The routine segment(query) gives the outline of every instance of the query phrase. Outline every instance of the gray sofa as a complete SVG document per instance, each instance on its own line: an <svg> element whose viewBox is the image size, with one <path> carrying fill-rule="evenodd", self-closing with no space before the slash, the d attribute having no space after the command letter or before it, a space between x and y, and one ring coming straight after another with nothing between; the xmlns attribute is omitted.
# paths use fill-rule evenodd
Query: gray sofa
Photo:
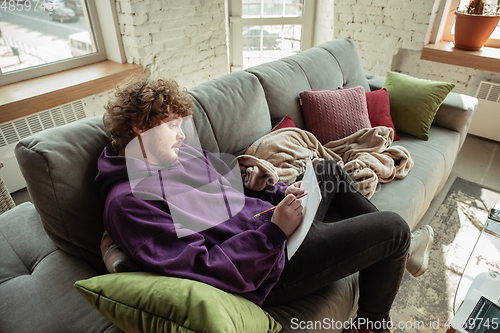
<svg viewBox="0 0 500 333"><path fill-rule="evenodd" d="M75 281L106 272L100 253L99 245L103 230L102 215L103 201L92 184L97 172L96 161L104 146L109 144L109 138L103 127L101 116L92 118L38 133L21 141L16 148L16 155L33 202L23 204L0 216L0 331L7 333L38 332L120 332L118 328L101 316L72 286ZM311 89L331 89L361 85L367 91L382 87L384 78L365 75L353 44L350 40L335 40L296 55L246 70L229 74L199 85L189 90L194 99L194 119L203 147L213 152L240 154L254 141L271 130L277 121L289 113L297 126L305 128L298 96L301 91ZM382 185L372 199L378 209L398 212L414 228L444 184L465 138L471 118L477 104L474 98L451 93L440 108L431 128L429 141L423 141L402 132L399 144L407 148L416 164L406 178ZM283 332L301 332L307 329L292 329L292 317L300 322L322 320L328 318L340 321L348 319L355 312L357 297L357 274L336 282L308 296L285 305L265 309L283 325ZM334 329L328 332L338 332L342 330Z"/></svg>

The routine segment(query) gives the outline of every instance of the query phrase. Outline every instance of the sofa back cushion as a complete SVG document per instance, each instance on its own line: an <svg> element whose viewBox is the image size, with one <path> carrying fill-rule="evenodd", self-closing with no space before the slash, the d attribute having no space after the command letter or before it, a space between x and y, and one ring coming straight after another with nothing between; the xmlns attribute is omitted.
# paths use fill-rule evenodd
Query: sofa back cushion
<svg viewBox="0 0 500 333"><path fill-rule="evenodd" d="M310 85L302 69L296 64L279 60L248 69L247 71L255 75L258 79L264 90L271 117L276 118L283 119L286 115L290 115L297 127L304 128L304 122L300 105L299 104L299 92L310 89Z"/></svg>
<svg viewBox="0 0 500 333"><path fill-rule="evenodd" d="M259 80L264 90L271 117L281 119L289 114L298 128L305 128L301 107L299 103L299 94L303 91L313 89L335 89L342 87L362 86L366 92L371 91L355 47L352 41L348 39L331 41L305 51L299 54L247 69L246 71L255 75Z"/></svg>
<svg viewBox="0 0 500 333"><path fill-rule="evenodd" d="M15 149L15 153L23 175L26 180L28 190L41 219L44 229L57 246L63 250L87 261L99 272L104 273L106 270L101 256L99 244L103 233L103 225L102 218L104 201L94 187L94 179L97 174L97 160L105 146L109 144L110 140L102 122L102 115L43 131L24 139L18 143Z"/></svg>
<svg viewBox="0 0 500 333"><path fill-rule="evenodd" d="M271 131L271 119L264 92L257 78L253 75L243 71L238 71L203 83L189 90L194 99L194 105L193 116L202 147L214 153L238 154L244 150L253 142Z"/></svg>

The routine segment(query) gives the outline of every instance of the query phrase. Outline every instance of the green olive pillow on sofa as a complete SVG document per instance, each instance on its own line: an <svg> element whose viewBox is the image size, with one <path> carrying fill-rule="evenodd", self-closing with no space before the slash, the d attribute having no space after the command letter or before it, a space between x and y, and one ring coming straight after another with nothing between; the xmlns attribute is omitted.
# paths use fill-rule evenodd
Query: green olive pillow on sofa
<svg viewBox="0 0 500 333"><path fill-rule="evenodd" d="M146 272L126 272L97 276L84 280L77 281L74 285L83 297L105 317L127 333L138 332L211 332L218 333L247 332L251 333L262 332L278 332L283 328L268 313L252 302L240 296L228 293L203 283L186 279L168 277Z"/></svg>
<svg viewBox="0 0 500 333"><path fill-rule="evenodd" d="M428 132L437 111L446 97L456 85L450 83L428 80L415 78L404 74L393 72L388 72L385 82L383 87L387 89L389 96L391 117L397 130L413 135L423 140L429 140Z"/></svg>

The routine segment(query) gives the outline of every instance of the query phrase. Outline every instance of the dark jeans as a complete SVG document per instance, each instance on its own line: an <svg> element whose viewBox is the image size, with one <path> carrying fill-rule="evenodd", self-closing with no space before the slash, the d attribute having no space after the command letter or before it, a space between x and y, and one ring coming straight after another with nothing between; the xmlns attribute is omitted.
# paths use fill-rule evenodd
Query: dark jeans
<svg viewBox="0 0 500 333"><path fill-rule="evenodd" d="M380 212L359 190L344 170L331 160L326 160L315 165L315 169L322 196L322 200L308 235L290 261L287 260L281 277L264 302L264 306L277 305L308 294L330 283L359 271L359 284L360 292L358 317L376 321L387 319L394 299L398 291L405 268L407 254L411 239L411 233L408 225L398 214L390 212ZM339 222L323 222L329 209L333 209L343 218Z"/></svg>

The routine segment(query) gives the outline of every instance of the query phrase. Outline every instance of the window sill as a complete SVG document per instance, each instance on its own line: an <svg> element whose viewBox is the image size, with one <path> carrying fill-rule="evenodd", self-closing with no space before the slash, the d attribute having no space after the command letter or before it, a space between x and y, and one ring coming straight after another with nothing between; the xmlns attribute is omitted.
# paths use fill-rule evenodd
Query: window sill
<svg viewBox="0 0 500 333"><path fill-rule="evenodd" d="M424 45L421 55L421 59L454 65L468 67L487 71L500 72L500 48L484 47L478 51L469 51L457 49L454 46L452 42L440 42L440 43Z"/></svg>
<svg viewBox="0 0 500 333"><path fill-rule="evenodd" d="M99 93L113 89L117 84L133 74L142 74L144 71L142 65L128 64L122 64L107 60L101 62L76 68L37 78L20 82L10 84L0 87L0 123L11 121L18 118L64 104Z"/></svg>

